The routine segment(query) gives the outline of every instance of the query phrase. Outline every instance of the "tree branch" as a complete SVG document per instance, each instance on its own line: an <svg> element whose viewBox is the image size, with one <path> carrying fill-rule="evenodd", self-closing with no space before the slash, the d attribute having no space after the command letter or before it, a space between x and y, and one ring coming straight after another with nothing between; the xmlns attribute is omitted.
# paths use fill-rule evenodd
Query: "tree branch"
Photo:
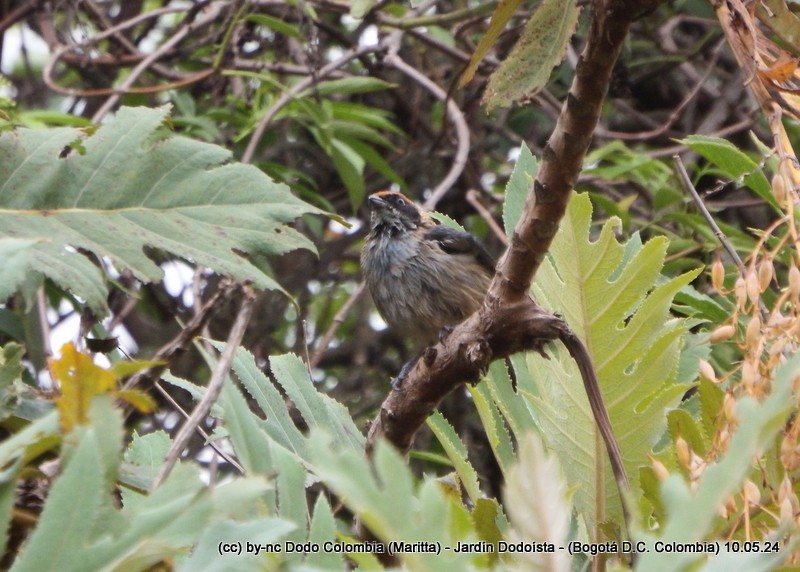
<svg viewBox="0 0 800 572"><path fill-rule="evenodd" d="M379 414L370 426L366 445L369 452L382 436L402 451L408 450L419 427L448 393L465 382L476 381L491 362L521 351L532 350L543 351L544 343L559 338L578 362L595 417L612 459L612 467L623 498L628 487L620 455L585 347L561 319L542 309L530 298L529 291L533 278L557 231L597 123L611 73L631 23L644 12L657 6L662 0L601 0L596 3L585 49L577 65L575 78L554 130L543 152L541 165L508 249L498 264L497 271L482 308L457 327L440 343L425 350L399 389L391 392L383 403Z"/></svg>

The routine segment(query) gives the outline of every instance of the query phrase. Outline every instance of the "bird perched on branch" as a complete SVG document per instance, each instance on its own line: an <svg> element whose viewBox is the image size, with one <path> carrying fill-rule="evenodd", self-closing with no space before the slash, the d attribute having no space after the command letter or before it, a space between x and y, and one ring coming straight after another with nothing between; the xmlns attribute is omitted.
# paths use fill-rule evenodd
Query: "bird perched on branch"
<svg viewBox="0 0 800 572"><path fill-rule="evenodd" d="M477 239L469 233L440 225L426 212L401 193L388 191L382 191L369 196L371 211L370 230L361 254L361 268L372 297L381 315L394 331L410 339L421 348L435 342L443 329L456 325L479 308L494 273L494 260ZM404 372L410 369L413 361L404 368ZM396 381L402 381L403 371Z"/></svg>

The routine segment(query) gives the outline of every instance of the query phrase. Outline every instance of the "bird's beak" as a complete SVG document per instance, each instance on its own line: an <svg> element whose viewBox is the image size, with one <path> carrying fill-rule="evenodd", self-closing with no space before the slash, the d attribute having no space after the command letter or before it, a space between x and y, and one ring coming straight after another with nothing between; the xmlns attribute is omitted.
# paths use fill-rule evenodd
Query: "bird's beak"
<svg viewBox="0 0 800 572"><path fill-rule="evenodd" d="M387 207L387 202L382 198L374 194L368 197L369 202L371 208L376 209L383 209Z"/></svg>

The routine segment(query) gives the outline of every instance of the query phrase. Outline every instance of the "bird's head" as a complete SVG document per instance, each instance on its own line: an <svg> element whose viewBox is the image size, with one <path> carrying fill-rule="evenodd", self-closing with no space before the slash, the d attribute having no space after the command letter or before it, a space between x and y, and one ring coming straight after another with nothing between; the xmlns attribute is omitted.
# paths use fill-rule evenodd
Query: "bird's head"
<svg viewBox="0 0 800 572"><path fill-rule="evenodd" d="M372 232L388 232L392 233L407 232L422 227L429 227L435 224L431 216L400 192L382 191L370 195L368 200L371 208L371 219L370 224Z"/></svg>

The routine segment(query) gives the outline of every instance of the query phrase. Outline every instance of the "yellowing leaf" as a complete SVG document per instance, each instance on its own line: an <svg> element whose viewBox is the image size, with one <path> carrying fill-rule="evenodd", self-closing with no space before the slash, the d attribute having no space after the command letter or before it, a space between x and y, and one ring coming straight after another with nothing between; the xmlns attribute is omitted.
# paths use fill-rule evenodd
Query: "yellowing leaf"
<svg viewBox="0 0 800 572"><path fill-rule="evenodd" d="M520 4L522 0L502 0L493 12L490 24L486 32L470 58L470 62L462 74L459 80L458 87L463 87L472 79L480 63L498 38Z"/></svg>
<svg viewBox="0 0 800 572"><path fill-rule="evenodd" d="M153 411L156 407L155 401L147 393L136 390L120 390L117 394L118 398L126 402L142 413L148 413Z"/></svg>
<svg viewBox="0 0 800 572"><path fill-rule="evenodd" d="M86 423L89 407L94 396L112 391L115 387L116 377L113 373L94 364L88 355L78 352L72 343L68 343L63 346L61 351L62 355L60 359L50 359L50 369L54 378L61 384L61 396L55 399L56 405L60 415L60 424L63 432L70 432L76 425Z"/></svg>

